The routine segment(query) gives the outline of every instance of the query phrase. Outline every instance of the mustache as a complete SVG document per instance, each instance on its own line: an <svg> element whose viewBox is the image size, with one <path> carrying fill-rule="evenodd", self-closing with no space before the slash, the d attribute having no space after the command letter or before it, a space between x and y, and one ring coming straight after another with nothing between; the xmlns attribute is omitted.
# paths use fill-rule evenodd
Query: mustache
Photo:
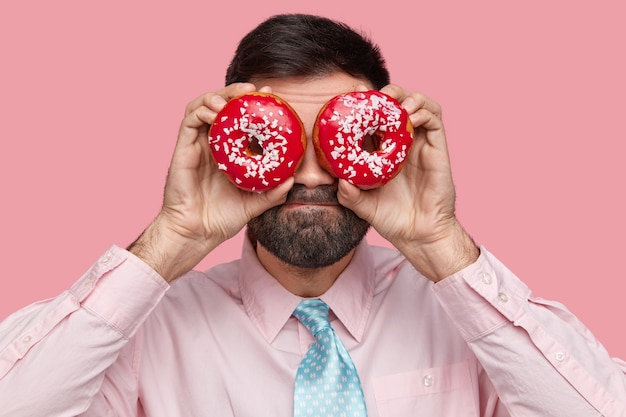
<svg viewBox="0 0 626 417"><path fill-rule="evenodd" d="M294 185L287 195L286 204L293 203L318 204L338 204L337 191L339 186L335 185L321 185L311 189L301 184L294 184Z"/></svg>

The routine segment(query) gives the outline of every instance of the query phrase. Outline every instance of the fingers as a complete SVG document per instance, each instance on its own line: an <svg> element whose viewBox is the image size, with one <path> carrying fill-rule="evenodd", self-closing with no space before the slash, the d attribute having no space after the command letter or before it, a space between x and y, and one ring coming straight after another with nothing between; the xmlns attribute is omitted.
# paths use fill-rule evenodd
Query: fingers
<svg viewBox="0 0 626 417"><path fill-rule="evenodd" d="M215 114L221 110L228 101L235 97L255 90L254 84L248 83L235 83L225 87L221 91L207 93L200 96L195 99L188 104L185 109L185 118L204 108L209 110Z"/></svg>
<svg viewBox="0 0 626 417"><path fill-rule="evenodd" d="M441 146L445 147L445 136L444 127L442 119L442 109L440 105L426 95L416 92L409 92L397 85L393 84L389 84L381 89L381 91L397 99L408 112L410 120L416 131L416 136L423 136L430 145L435 146ZM426 135L419 134L425 131Z"/></svg>
<svg viewBox="0 0 626 417"><path fill-rule="evenodd" d="M253 91L257 88L252 83L234 83L217 92L212 92L204 94L191 101L185 108L185 116L181 124L178 142L179 146L191 145L195 144L200 137L203 137L208 130L209 125L213 123L217 114L225 105L230 99Z"/></svg>
<svg viewBox="0 0 626 417"><path fill-rule="evenodd" d="M389 84L381 89L381 91L397 99L410 114L422 109L423 109L431 113L440 118L442 115L442 109L440 105L426 95L416 92L409 92L394 84Z"/></svg>
<svg viewBox="0 0 626 417"><path fill-rule="evenodd" d="M200 96L190 102L185 109L185 116L187 116L201 106L205 106L214 110L218 111L231 99L238 96L255 90L254 84L248 83L235 83L224 87L221 91L207 93Z"/></svg>
<svg viewBox="0 0 626 417"><path fill-rule="evenodd" d="M255 85L251 83L234 83L227 86L220 91L207 93L200 96L195 99L188 104L185 109L185 117L183 120L181 130L183 131L189 129L196 130L203 126L212 124L216 116L230 100L241 95L256 91ZM265 86L257 91L271 93L271 87Z"/></svg>

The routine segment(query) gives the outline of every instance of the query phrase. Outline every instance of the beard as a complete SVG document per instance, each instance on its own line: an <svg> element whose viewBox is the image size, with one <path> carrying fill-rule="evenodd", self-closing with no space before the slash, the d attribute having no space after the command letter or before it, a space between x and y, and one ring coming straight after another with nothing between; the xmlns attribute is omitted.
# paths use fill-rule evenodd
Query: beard
<svg viewBox="0 0 626 417"><path fill-rule="evenodd" d="M313 269L329 266L337 262L350 253L364 239L370 225L350 210L338 204L337 195L337 186L326 185L310 189L296 183L289 193L285 204L312 204L308 207L290 208L278 206L268 210L248 223L248 235L253 242L257 241L273 255L286 264L301 268Z"/></svg>

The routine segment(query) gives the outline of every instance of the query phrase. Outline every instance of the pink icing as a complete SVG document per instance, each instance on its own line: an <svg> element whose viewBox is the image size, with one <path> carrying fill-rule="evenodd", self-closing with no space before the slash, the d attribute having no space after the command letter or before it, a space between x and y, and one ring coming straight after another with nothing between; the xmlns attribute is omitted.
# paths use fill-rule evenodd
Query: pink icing
<svg viewBox="0 0 626 417"><path fill-rule="evenodd" d="M209 145L213 156L219 168L240 188L252 191L263 191L274 188L294 174L304 154L304 133L300 120L286 104L274 96L258 93L253 93L230 100L217 116L209 132Z"/></svg>
<svg viewBox="0 0 626 417"><path fill-rule="evenodd" d="M354 185L364 187L375 187L384 184L394 177L405 161L413 141L412 130L407 130L408 114L394 98L377 91L346 93L333 98L318 116L317 127L317 137L318 145L336 176L347 180ZM377 150L369 152L363 148L363 140L369 136L382 136Z"/></svg>

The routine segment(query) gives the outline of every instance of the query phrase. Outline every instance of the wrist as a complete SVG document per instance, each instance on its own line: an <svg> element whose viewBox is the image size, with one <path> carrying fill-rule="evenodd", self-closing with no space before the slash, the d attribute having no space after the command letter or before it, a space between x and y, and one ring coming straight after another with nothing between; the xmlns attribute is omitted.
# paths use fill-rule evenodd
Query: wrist
<svg viewBox="0 0 626 417"><path fill-rule="evenodd" d="M212 244L210 239L203 239L187 237L177 231L170 225L161 213L130 246L126 249L139 258L158 273L165 281L170 282L194 268L207 254L219 244Z"/></svg>
<svg viewBox="0 0 626 417"><path fill-rule="evenodd" d="M463 269L476 261L480 254L480 250L471 237L456 220L440 236L440 237L426 243L421 242L410 242L400 246L399 249L416 269L433 282L438 282L447 277Z"/></svg>

